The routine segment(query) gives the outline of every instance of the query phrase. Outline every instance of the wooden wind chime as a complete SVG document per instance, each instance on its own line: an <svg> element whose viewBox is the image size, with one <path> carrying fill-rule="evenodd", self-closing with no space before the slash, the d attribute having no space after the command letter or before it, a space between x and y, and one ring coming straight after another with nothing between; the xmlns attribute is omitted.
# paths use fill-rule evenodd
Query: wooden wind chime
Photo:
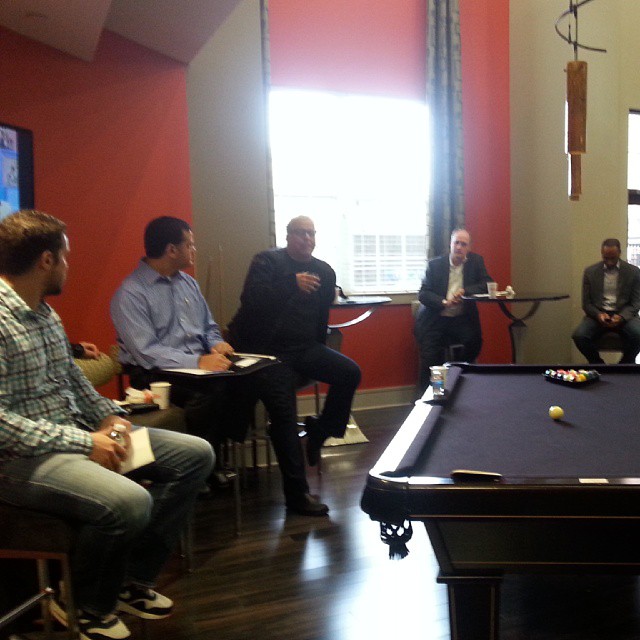
<svg viewBox="0 0 640 640"><path fill-rule="evenodd" d="M587 90L587 63L578 59L578 48L601 52L606 52L606 50L583 45L578 42L578 9L592 0L584 0L577 2L570 0L569 9L560 16L556 22L555 28L558 35L574 47L574 60L567 63L566 71L567 91L567 121L566 125L567 137L567 152L570 164L570 189L569 196L571 200L577 201L582 191L582 182L581 163L582 155L586 153ZM560 32L558 25L566 16L573 16L573 23L575 27L575 39L571 33L571 25L570 23L567 36Z"/></svg>

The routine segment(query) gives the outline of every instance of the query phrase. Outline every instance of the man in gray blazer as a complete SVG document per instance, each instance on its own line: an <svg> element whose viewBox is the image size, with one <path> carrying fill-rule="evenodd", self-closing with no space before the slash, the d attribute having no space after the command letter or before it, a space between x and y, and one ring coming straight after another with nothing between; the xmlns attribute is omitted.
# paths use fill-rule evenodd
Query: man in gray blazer
<svg viewBox="0 0 640 640"><path fill-rule="evenodd" d="M442 364L444 355L444 349L451 344L461 344L465 347L462 359L471 362L475 360L480 352L482 344L481 325L476 304L472 301L462 299L463 295L487 293L487 284L491 279L487 272L482 256L469 251L471 241L469 233L463 229L456 229L451 233L450 254L429 260L424 278L418 296L421 306L417 315L414 330L420 353L420 378L419 385L422 392L429 384L430 366Z"/></svg>
<svg viewBox="0 0 640 640"><path fill-rule="evenodd" d="M623 345L623 351L620 363L635 363L636 356L640 351L640 321L638 314L640 307L640 269L620 259L621 249L619 240L611 238L603 241L601 248L602 261L588 267L584 270L582 293L582 307L586 315L572 335L573 342L590 364L599 364L604 362L595 346L597 339L606 332L613 331L620 335Z"/></svg>

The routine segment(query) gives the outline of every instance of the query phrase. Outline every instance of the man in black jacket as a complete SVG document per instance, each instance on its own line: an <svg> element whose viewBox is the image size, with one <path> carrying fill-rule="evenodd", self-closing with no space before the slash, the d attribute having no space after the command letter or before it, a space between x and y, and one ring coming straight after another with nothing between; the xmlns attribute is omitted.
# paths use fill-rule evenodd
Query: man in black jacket
<svg viewBox="0 0 640 640"><path fill-rule="evenodd" d="M462 344L464 348L463 360L473 362L480 353L482 342L481 328L478 311L474 302L462 299L462 295L470 295L488 292L486 283L492 280L488 274L482 257L469 251L471 241L469 233L463 229L456 229L452 232L449 256L436 257L428 262L425 276L418 296L421 306L417 316L414 331L420 353L420 389L425 390L429 383L430 367L443 362L445 348L452 344Z"/></svg>
<svg viewBox="0 0 640 640"><path fill-rule="evenodd" d="M307 460L312 467L317 463L321 446L328 436L342 437L348 422L352 400L360 380L360 369L356 363L342 354L326 346L329 310L335 295L336 276L334 270L325 262L312 256L315 246L315 229L313 221L304 215L291 220L287 226L287 247L265 251L255 255L249 270L241 297L241 307L229 326L232 343L237 350L275 355L283 364L283 369L269 371L270 381L269 389L273 410L270 414L273 421L275 411L278 415L295 414L295 382L300 376L329 384L329 388L322 412L318 419L307 420ZM280 389L274 405L273 391L276 387ZM261 398L266 403L264 393Z"/></svg>
<svg viewBox="0 0 640 640"><path fill-rule="evenodd" d="M619 240L611 238L603 241L601 248L601 261L586 268L583 275L582 298L582 307L586 315L572 335L574 343L590 364L604 363L595 346L595 342L604 332L613 331L619 334L623 343L623 352L620 363L634 363L640 348L640 321L638 314L640 307L640 269L620 259L621 249Z"/></svg>

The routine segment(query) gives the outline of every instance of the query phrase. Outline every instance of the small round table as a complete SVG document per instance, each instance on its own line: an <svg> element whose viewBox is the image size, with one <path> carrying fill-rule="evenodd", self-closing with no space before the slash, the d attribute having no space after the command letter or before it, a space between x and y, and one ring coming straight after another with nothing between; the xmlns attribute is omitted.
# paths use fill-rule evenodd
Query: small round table
<svg viewBox="0 0 640 640"><path fill-rule="evenodd" d="M509 332L511 341L512 363L521 363L522 351L522 346L527 329L526 321L536 313L541 303L547 301L555 301L569 298L569 294L561 293L536 293L527 292L518 293L511 297L500 295L491 299L488 294L479 294L467 296L463 296L463 299L483 304L497 304L505 316L510 319ZM508 306L513 303L531 303L529 310L523 315L519 317L514 315Z"/></svg>

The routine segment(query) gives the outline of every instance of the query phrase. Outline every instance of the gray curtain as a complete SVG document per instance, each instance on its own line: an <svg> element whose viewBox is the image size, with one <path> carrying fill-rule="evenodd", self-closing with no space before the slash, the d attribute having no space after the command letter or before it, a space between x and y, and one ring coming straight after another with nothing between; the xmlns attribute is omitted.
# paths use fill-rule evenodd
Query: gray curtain
<svg viewBox="0 0 640 640"><path fill-rule="evenodd" d="M464 226L462 108L461 55L459 8L458 0L428 0L428 15L427 100L430 108L431 124L432 171L428 218L429 232L429 258L446 253L451 232L456 227Z"/></svg>

